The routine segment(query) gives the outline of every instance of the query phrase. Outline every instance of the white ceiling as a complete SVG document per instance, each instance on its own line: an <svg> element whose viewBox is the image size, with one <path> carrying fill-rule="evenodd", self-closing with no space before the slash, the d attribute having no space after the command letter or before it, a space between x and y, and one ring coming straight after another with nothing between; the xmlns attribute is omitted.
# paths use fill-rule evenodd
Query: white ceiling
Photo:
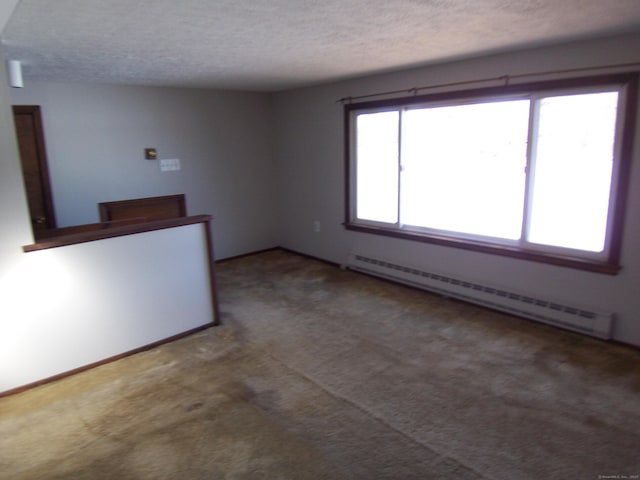
<svg viewBox="0 0 640 480"><path fill-rule="evenodd" d="M241 90L274 91L377 72L566 41L640 31L640 0L20 0L1 37L5 58L22 60L25 80L69 81L220 88Z"/></svg>

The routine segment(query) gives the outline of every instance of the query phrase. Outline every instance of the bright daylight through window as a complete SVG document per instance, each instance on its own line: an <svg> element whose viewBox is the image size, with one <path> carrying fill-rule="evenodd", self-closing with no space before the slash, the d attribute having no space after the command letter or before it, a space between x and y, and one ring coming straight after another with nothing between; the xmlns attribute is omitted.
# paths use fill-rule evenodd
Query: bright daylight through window
<svg viewBox="0 0 640 480"><path fill-rule="evenodd" d="M402 237L612 273L616 272L630 151L628 138L634 117L637 78L632 74L550 82L345 105L348 133L348 183L347 228L374 233Z"/></svg>

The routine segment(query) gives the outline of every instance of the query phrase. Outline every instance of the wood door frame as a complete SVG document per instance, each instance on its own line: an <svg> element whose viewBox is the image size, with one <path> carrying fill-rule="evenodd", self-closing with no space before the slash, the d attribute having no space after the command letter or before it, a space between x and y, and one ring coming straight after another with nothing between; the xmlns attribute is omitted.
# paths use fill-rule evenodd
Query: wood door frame
<svg viewBox="0 0 640 480"><path fill-rule="evenodd" d="M44 136L44 130L42 120L40 105L13 105L14 125L16 124L15 119L15 115L27 115L31 116L35 134L35 139L38 156L38 162L43 194L43 200L46 213L47 228L56 228L57 225L55 215L51 185ZM23 170L21 159L21 171Z"/></svg>

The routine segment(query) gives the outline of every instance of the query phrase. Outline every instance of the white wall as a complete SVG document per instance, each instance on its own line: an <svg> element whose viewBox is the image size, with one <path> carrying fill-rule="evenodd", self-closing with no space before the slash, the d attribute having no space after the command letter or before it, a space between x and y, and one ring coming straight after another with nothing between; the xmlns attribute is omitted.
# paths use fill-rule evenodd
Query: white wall
<svg viewBox="0 0 640 480"><path fill-rule="evenodd" d="M616 277L457 249L348 231L341 224L344 220L344 169L343 108L336 100L345 97L398 89L491 77L632 62L640 62L640 34L473 59L389 74L373 76L321 86L280 93L275 97L276 125L276 148L278 207L282 246L342 264L352 249L402 262L416 264L434 271L506 287L565 302L617 313L614 336L617 340L640 345L640 223L640 130L637 134L626 215L621 262L623 269ZM313 232L313 220L321 221L321 232Z"/></svg>
<svg viewBox="0 0 640 480"><path fill-rule="evenodd" d="M13 11L18 3L18 0L5 0L2 2L0 2L0 33L2 33L6 24L11 16Z"/></svg>
<svg viewBox="0 0 640 480"><path fill-rule="evenodd" d="M27 208L16 142L11 109L6 63L2 61L0 67L0 124L3 128L0 128L0 231L3 239L0 243L0 265L8 265L19 260L21 251L20 245L32 242L32 234L27 212ZM17 0L8 0L0 4L0 33L2 32L18 2Z"/></svg>
<svg viewBox="0 0 640 480"><path fill-rule="evenodd" d="M27 298L27 304L17 312L14 304L10 304L12 293L5 287L10 281L12 272L22 269L24 257L20 246L33 242L19 161L11 108L5 61L0 63L0 126L0 185L0 247L0 337L10 329L23 323L24 314L40 292L34 290L33 297ZM0 30L1 32L12 10L6 2L0 8ZM11 362L11 368L19 368L18 364ZM4 378L0 375L0 384L4 384ZM19 344L12 348L20 348Z"/></svg>
<svg viewBox="0 0 640 480"><path fill-rule="evenodd" d="M9 390L100 361L211 323L215 317L211 300L205 229L207 224L193 224L184 226L27 253L10 268L3 268L0 283L0 392Z"/></svg>
<svg viewBox="0 0 640 480"><path fill-rule="evenodd" d="M23 89L11 89L12 104L41 105L57 223L59 227L98 221L97 202L180 193L186 193L188 214L210 214L214 215L213 230L217 259L277 246L274 209L271 115L271 99L265 94L215 91L211 90L52 83L34 83L27 80ZM180 158L182 169L176 172L160 172L158 161L144 160L145 147L156 147L159 158Z"/></svg>

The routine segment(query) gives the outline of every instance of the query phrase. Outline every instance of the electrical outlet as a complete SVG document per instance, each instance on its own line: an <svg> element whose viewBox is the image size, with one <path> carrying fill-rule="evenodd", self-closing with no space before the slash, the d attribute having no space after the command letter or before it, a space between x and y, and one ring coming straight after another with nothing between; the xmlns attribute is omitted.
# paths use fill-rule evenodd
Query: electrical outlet
<svg viewBox="0 0 640 480"><path fill-rule="evenodd" d="M321 226L320 221L316 220L313 223L313 231L317 233L321 231Z"/></svg>

